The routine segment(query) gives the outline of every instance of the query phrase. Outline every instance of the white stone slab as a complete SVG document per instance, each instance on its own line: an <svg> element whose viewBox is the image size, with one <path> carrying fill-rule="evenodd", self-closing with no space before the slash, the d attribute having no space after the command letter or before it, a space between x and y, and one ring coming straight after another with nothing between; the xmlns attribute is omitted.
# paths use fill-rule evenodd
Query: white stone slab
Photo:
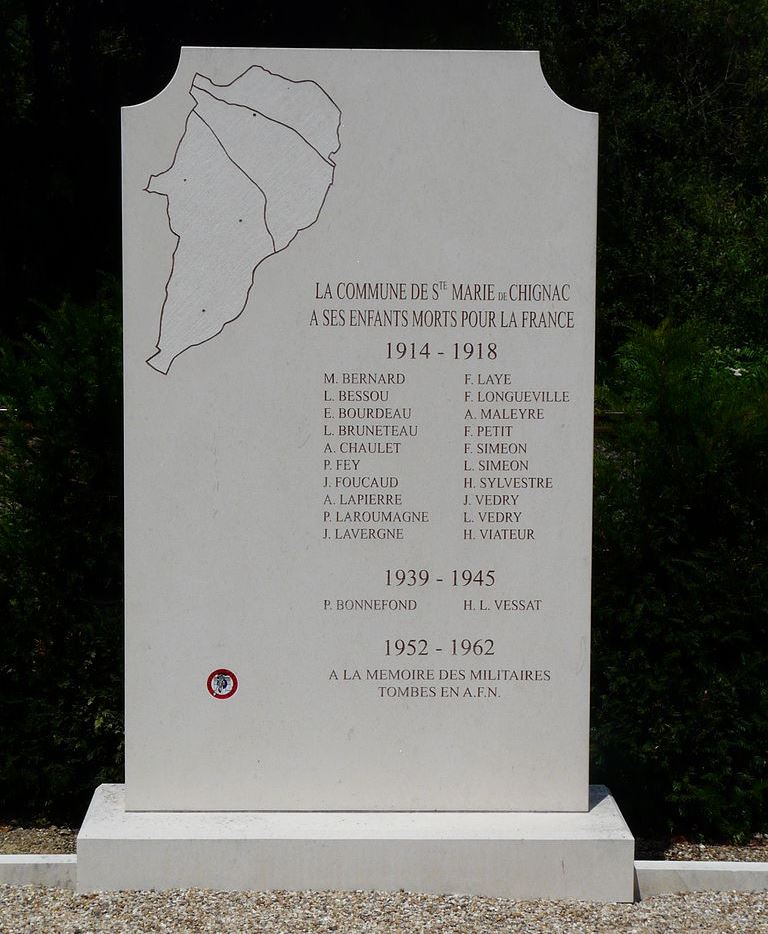
<svg viewBox="0 0 768 934"><path fill-rule="evenodd" d="M696 861L655 861L637 860L635 866L638 894L640 898L646 898L654 895L709 891L768 891L768 862Z"/></svg>
<svg viewBox="0 0 768 934"><path fill-rule="evenodd" d="M78 891L199 887L228 890L406 890L430 893L456 893L523 898L589 899L600 901L630 901L633 896L633 838L606 788L593 787L590 812L577 814L503 813L308 813L188 813L126 812L123 785L101 785L95 795L78 838Z"/></svg>
<svg viewBox="0 0 768 934"><path fill-rule="evenodd" d="M186 48L171 83L149 102L123 109L126 557L126 774L128 805L133 810L580 810L587 809L590 573L597 117L564 104L546 84L536 52L394 51ZM429 572L426 585L396 586L398 570ZM405 435L340 434L350 430L404 429ZM359 373L394 381L361 386ZM463 586L462 571L482 575L482 582ZM341 395L382 390L385 400ZM349 505L358 493L386 499ZM395 295L371 298L380 282Z"/></svg>
<svg viewBox="0 0 768 934"><path fill-rule="evenodd" d="M11 854L9 855L0 855L0 884L52 886L71 890L75 888L77 869L77 857L73 854Z"/></svg>

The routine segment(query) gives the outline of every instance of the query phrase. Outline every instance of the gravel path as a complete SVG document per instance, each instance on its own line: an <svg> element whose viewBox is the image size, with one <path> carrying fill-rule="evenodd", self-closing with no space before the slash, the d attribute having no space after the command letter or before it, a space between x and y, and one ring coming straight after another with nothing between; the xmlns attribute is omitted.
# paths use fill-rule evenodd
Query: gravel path
<svg viewBox="0 0 768 934"><path fill-rule="evenodd" d="M0 854L59 854L74 853L78 828L59 827L55 826L40 828L29 828L10 825L0 824Z"/></svg>
<svg viewBox="0 0 768 934"><path fill-rule="evenodd" d="M585 903L527 902L471 897L365 893L220 893L189 890L164 893L119 893L78 896L60 889L2 886L0 890L0 933L5 934L40 932L47 934L140 934L162 932L185 934L243 934L248 931L269 934L411 934L418 931L439 934L619 934L694 932L698 934L766 934L768 930L768 894L710 893L655 897L633 905L598 905Z"/></svg>
<svg viewBox="0 0 768 934"><path fill-rule="evenodd" d="M757 834L745 845L705 843L694 843L681 839L671 841L657 841L636 839L635 859L670 860L768 862L768 836L764 834Z"/></svg>

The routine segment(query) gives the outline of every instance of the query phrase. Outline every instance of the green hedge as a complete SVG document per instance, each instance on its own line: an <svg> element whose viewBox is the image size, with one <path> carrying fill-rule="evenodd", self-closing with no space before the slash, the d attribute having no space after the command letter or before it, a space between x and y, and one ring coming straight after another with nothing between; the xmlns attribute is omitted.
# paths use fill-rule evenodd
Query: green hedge
<svg viewBox="0 0 768 934"><path fill-rule="evenodd" d="M597 434L593 587L593 669L592 724L594 777L610 784L638 833L674 831L735 837L764 829L768 820L768 413L768 355L747 350L722 352L694 324L676 328L666 324L655 330L639 329L621 350L616 387L602 393L601 406L620 412Z"/></svg>
<svg viewBox="0 0 768 934"><path fill-rule="evenodd" d="M80 819L97 782L121 779L122 731L122 434L119 308L113 287L91 306L79 307L69 303L47 315L39 334L0 353L0 429L0 699L0 811L11 816L31 815L59 819Z"/></svg>

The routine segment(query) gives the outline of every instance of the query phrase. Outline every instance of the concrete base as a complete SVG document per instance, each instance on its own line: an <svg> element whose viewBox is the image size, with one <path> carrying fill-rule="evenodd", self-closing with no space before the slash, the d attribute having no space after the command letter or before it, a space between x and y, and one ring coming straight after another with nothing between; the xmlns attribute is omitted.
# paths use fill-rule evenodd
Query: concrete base
<svg viewBox="0 0 768 934"><path fill-rule="evenodd" d="M494 897L632 901L634 892L634 840L612 797L603 785L590 788L590 810L584 813L428 812L125 812L123 785L101 785L96 791L77 840L77 891L161 889L196 887L223 890L406 890L427 893L480 894Z"/></svg>
<svg viewBox="0 0 768 934"><path fill-rule="evenodd" d="M76 887L77 859L74 854L13 854L11 855L0 855L0 884L48 886L72 890Z"/></svg>
<svg viewBox="0 0 768 934"><path fill-rule="evenodd" d="M738 891L755 892L768 890L768 862L683 861L636 861L637 898L643 899L656 895L708 891Z"/></svg>

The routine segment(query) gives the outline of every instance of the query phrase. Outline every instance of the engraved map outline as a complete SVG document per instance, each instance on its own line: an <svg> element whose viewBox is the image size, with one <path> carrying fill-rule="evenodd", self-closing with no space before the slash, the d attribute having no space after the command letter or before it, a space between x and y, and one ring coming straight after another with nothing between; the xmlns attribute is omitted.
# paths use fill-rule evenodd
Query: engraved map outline
<svg viewBox="0 0 768 934"><path fill-rule="evenodd" d="M342 111L323 87L312 79L291 79L254 63L226 84L218 84L199 72L195 73L189 88L189 93L195 103L186 116L183 133L177 144L170 166L162 172L151 175L143 191L164 197L168 226L176 241L171 257L171 267L165 286L154 353L147 358L146 363L162 375L167 375L175 359L186 350L206 343L219 335L226 326L239 318L247 306L256 278L256 272L265 260L288 248L299 233L314 225L320 217L330 190L335 180L336 163L334 159L341 147ZM176 283L179 250L183 247L184 231L175 229L172 214L177 210L171 205L172 194L157 183L165 177L171 179L179 164L185 140L189 142L191 121L199 121L197 132L203 127L210 133L214 144L237 172L256 188L263 199L262 222L271 248L253 263L234 312L212 322L212 332L195 340L170 340L170 347L164 348L164 331L168 329L169 311L177 318L176 324L184 332L184 318L188 316L187 324L190 334L195 330L192 309L169 308L172 290ZM263 180L261 184L233 156L221 136L225 134L211 126L217 121L205 117L201 111L203 102L214 107L235 108L258 118L263 127L280 127L294 138L297 145L308 148L323 164L323 170L328 174L326 185L322 179L315 179L314 190L306 194L304 188L295 195L299 200L303 194L311 204L310 219L275 236L275 222L268 219L270 200L276 197L273 192L267 193ZM257 84L267 82L261 90L274 91L274 100L258 100L254 103L225 99L238 93L238 82L247 82L249 75ZM288 173L283 166L272 167L274 172L290 175L291 154L297 162L300 157L306 158L309 153L287 149ZM201 280L214 272L203 264L203 268L195 267L194 275L199 275ZM283 198L294 197L294 191L282 191ZM287 118L280 110L281 98L284 108L289 111ZM242 124L242 138L247 137L246 125ZM198 202L202 202L206 192L199 192ZM325 137L325 146L314 145ZM205 223L207 219L203 215L198 222ZM290 216L290 206L283 211ZM333 148L330 148L329 138L333 140ZM191 205L194 210L195 200L193 196ZM240 161L246 161L239 152Z"/></svg>

